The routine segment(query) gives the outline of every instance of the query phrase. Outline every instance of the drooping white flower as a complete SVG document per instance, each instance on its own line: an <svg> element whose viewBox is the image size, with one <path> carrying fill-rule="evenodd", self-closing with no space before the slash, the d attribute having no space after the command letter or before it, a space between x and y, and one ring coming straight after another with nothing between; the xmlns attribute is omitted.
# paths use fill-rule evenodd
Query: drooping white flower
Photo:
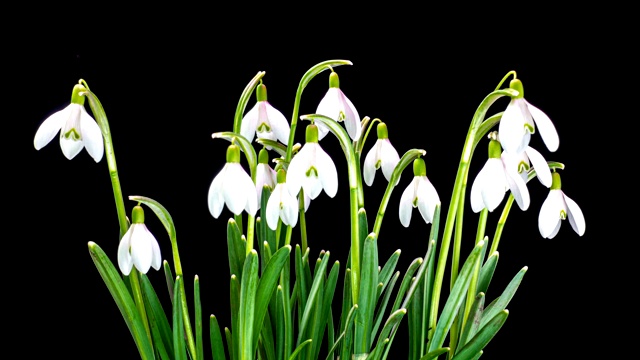
<svg viewBox="0 0 640 360"><path fill-rule="evenodd" d="M362 131L361 126L361 119L356 109L352 103L345 95L339 87L339 77L333 70L330 74L329 85L329 89L317 107L316 113L333 119L338 122L344 122L347 131L352 140L359 140ZM319 135L318 141L325 137L329 130L324 124L318 124Z"/></svg>
<svg viewBox="0 0 640 360"><path fill-rule="evenodd" d="M530 203L530 198L528 190L526 186L526 182L517 171L517 168L506 163L504 158L501 155L500 143L496 140L491 139L489 146L489 158L476 177L471 187L470 200L471 207L474 212L478 212L485 208L491 212L501 203L507 190L511 190L515 200L518 205L522 210L526 210Z"/></svg>
<svg viewBox="0 0 640 360"><path fill-rule="evenodd" d="M551 172L547 162L541 154L536 150L529 146L527 146L523 152L518 154L514 154L503 151L501 156L507 166L516 170L520 175L525 183L528 181L528 172L532 164L536 174L536 176L541 183L548 188L551 186L552 178Z"/></svg>
<svg viewBox="0 0 640 360"><path fill-rule="evenodd" d="M258 138L261 138L275 141L279 141L284 144L287 144L290 133L290 127L284 115L270 104L267 99L267 92L265 84L259 84L256 89L257 103L245 115L242 120L240 134L251 142L256 134Z"/></svg>
<svg viewBox="0 0 640 360"><path fill-rule="evenodd" d="M318 126L312 124L307 126L306 133L306 143L292 159L288 168L287 175L287 183L290 192L293 196L297 196L301 188L304 189L304 194L313 200L318 196L323 189L329 197L333 197L337 194L338 182L337 170L331 158L320 146L318 142Z"/></svg>
<svg viewBox="0 0 640 360"><path fill-rule="evenodd" d="M414 177L412 181L403 192L400 200L399 209L399 217L403 226L408 227L410 222L413 209L417 207L424 220L427 224L432 223L436 206L440 204L440 200L437 191L429 180L426 175L426 165L422 158L415 159L413 165Z"/></svg>
<svg viewBox="0 0 640 360"><path fill-rule="evenodd" d="M158 271L162 263L160 248L156 239L148 229L144 223L144 212L142 206L136 205L132 212L132 224L124 235L120 241L117 254L120 271L126 276L129 275L134 265L140 273L146 274L151 266Z"/></svg>
<svg viewBox="0 0 640 360"><path fill-rule="evenodd" d="M584 216L580 208L575 201L565 195L561 188L561 181L559 173L553 172L553 182L550 189L551 189L540 210L538 222L539 230L541 234L544 238L552 239L556 236L560 229L562 221L568 218L570 224L573 229L578 235L582 236L585 232L586 224Z"/></svg>
<svg viewBox="0 0 640 360"><path fill-rule="evenodd" d="M251 178L242 167L240 163L240 151L238 146L231 144L227 150L227 161L222 170L216 176L212 182L208 195L208 204L210 212L214 218L218 218L225 204L232 213L238 215L244 210L249 214L254 216L258 209L256 188Z"/></svg>
<svg viewBox="0 0 640 360"><path fill-rule="evenodd" d="M399 154L393 146L388 138L388 132L386 124L381 122L377 126L377 131L378 139L366 156L363 167L363 172L365 183L370 186L373 184L376 170L382 168L382 172L387 180L390 181L393 172L400 159Z"/></svg>
<svg viewBox="0 0 640 360"><path fill-rule="evenodd" d="M274 169L268 164L268 151L264 148L260 150L258 158L258 163L256 167L256 180L255 185L258 198L258 209L260 209L263 189L265 186L272 190L273 190L276 184L276 173Z"/></svg>
<svg viewBox="0 0 640 360"><path fill-rule="evenodd" d="M559 145L559 138L555 127L548 116L542 111L525 100L522 83L519 79L513 79L510 83L510 87L518 91L518 96L512 98L501 118L499 125L498 131L500 135L500 141L504 150L510 153L521 153L528 145L530 140L531 134L535 132L536 126L541 135L542 139L549 150L553 152L557 150Z"/></svg>
<svg viewBox="0 0 640 360"><path fill-rule="evenodd" d="M267 202L266 215L268 225L272 230L276 230L278 223L278 219L282 219L282 222L286 225L293 227L297 224L298 216L298 202L295 196L292 196L286 183L286 174L284 169L280 169L277 174L277 183Z"/></svg>
<svg viewBox="0 0 640 360"><path fill-rule="evenodd" d="M71 102L68 106L46 118L37 131L34 138L34 146L36 150L40 150L52 140L59 131L60 133L60 146L65 157L71 160L85 147L89 155L93 158L95 162L99 162L104 154L104 144L101 130L97 123L88 113L84 107L85 98L81 93L87 90L82 84L75 84L72 94Z"/></svg>

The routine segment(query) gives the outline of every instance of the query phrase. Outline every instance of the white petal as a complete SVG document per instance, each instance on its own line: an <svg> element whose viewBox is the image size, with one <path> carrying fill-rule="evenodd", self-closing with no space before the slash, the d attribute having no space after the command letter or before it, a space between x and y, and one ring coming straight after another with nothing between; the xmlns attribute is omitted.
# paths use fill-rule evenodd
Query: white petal
<svg viewBox="0 0 640 360"><path fill-rule="evenodd" d="M158 242L154 236L149 232L149 234L152 238L152 261L151 265L155 270L159 270L162 264L161 250L160 249Z"/></svg>
<svg viewBox="0 0 640 360"><path fill-rule="evenodd" d="M34 139L34 146L36 150L39 150L50 142L55 136L59 132L69 115L70 108L68 106L63 109L53 114L43 121L36 133Z"/></svg>
<svg viewBox="0 0 640 360"><path fill-rule="evenodd" d="M400 159L399 154L388 139L383 139L385 140L381 140L380 150L381 164L382 171L387 181L390 181L392 174Z"/></svg>
<svg viewBox="0 0 640 360"><path fill-rule="evenodd" d="M133 262L130 253L130 246L131 230L131 226L124 235L120 241L117 252L118 264L121 272L126 276L130 274L133 264Z"/></svg>
<svg viewBox="0 0 640 360"><path fill-rule="evenodd" d="M210 212L214 218L218 218L224 206L224 199L222 187L223 184L224 174L226 171L226 164L221 171L216 176L212 182L208 194L208 205Z"/></svg>
<svg viewBox="0 0 640 360"><path fill-rule="evenodd" d="M342 110L344 111L345 117L344 121L346 129L348 133L352 140L358 140L361 134L361 120L357 111L355 107L352 103L340 89L339 91L340 97L342 101Z"/></svg>
<svg viewBox="0 0 640 360"><path fill-rule="evenodd" d="M227 169L223 184L223 194L225 203L230 211L236 215L239 215L244 209L247 203L247 199L249 195L246 188L246 181L245 177L249 177L239 163L227 163ZM249 178L254 195L255 193L255 188L253 182Z"/></svg>
<svg viewBox="0 0 640 360"><path fill-rule="evenodd" d="M287 188L283 187L282 193L283 208L281 211L281 216L285 224L293 227L297 224L298 216L298 203L296 199L289 194Z"/></svg>
<svg viewBox="0 0 640 360"><path fill-rule="evenodd" d="M399 204L399 218L402 225L406 227L409 227L413 209L413 200L415 197L415 189L417 180L415 177L403 192Z"/></svg>
<svg viewBox="0 0 640 360"><path fill-rule="evenodd" d="M523 211L528 209L530 202L530 197L526 183L517 171L512 168L507 168L505 165L504 169L506 181L511 192L515 200L518 205Z"/></svg>
<svg viewBox="0 0 640 360"><path fill-rule="evenodd" d="M523 138L526 132L524 125L525 123L522 112L518 104L517 99L511 99L511 100L503 114L499 124L499 129L498 131L500 142L504 150L511 153L520 153L528 143L523 144Z"/></svg>
<svg viewBox="0 0 640 360"><path fill-rule="evenodd" d="M530 160L532 165L536 172L536 176L542 184L548 188L552 185L552 176L547 162L541 154L536 150L530 147L526 147L526 155Z"/></svg>
<svg viewBox="0 0 640 360"><path fill-rule="evenodd" d="M303 180L306 176L306 170L308 169L310 161L310 144L305 144L300 150L292 159L288 167L286 181L289 191L292 195L297 196L302 186Z"/></svg>
<svg viewBox="0 0 640 360"><path fill-rule="evenodd" d="M61 131L60 138L60 143L61 149L66 158L70 160L72 159L83 149L84 145L81 140L74 140L71 138L65 138Z"/></svg>
<svg viewBox="0 0 640 360"><path fill-rule="evenodd" d="M375 164L377 161L376 155L378 147L377 142L370 150L367 154L364 161L363 166L363 177L366 185L371 186L374 180L376 171Z"/></svg>
<svg viewBox="0 0 640 360"><path fill-rule="evenodd" d="M559 145L559 137L554 125L548 116L542 111L536 107L527 102L526 103L527 107L533 118L543 140L549 151L554 152L558 149Z"/></svg>
<svg viewBox="0 0 640 360"><path fill-rule="evenodd" d="M258 204L257 199L258 199L254 184L250 176L245 173L247 175L243 179L246 196L246 203L244 209L249 215L255 216L258 209Z"/></svg>
<svg viewBox="0 0 640 360"><path fill-rule="evenodd" d="M338 120L342 105L340 99L339 88L329 88L327 92L317 107L316 114L324 115L338 122ZM329 131L327 127L321 123L317 122L318 130L318 140L321 140Z"/></svg>
<svg viewBox="0 0 640 360"><path fill-rule="evenodd" d="M281 200L282 184L278 184L270 196L267 202L266 213L266 217L267 223L270 229L275 230L277 229L277 227L279 216L280 204Z"/></svg>
<svg viewBox="0 0 640 360"><path fill-rule="evenodd" d="M290 133L290 127L288 122L284 115L278 110L272 106L267 102L265 105L266 110L272 130L275 136L280 142L284 144L288 144L289 137Z"/></svg>
<svg viewBox="0 0 640 360"><path fill-rule="evenodd" d="M421 176L419 181L417 189L418 203L418 208L424 220L427 224L432 223L436 205L440 203L439 198L435 189L426 176Z"/></svg>
<svg viewBox="0 0 640 360"><path fill-rule="evenodd" d="M577 234L581 236L584 234L586 228L586 224L584 216L580 208L576 202L567 196L563 192L564 199L566 203L567 207L567 213L568 219L572 227Z"/></svg>
<svg viewBox="0 0 640 360"><path fill-rule="evenodd" d="M538 224L539 230L543 238L549 238L560 224L561 220L560 213L564 206L562 196L562 192L559 190L551 190L541 207L538 220Z"/></svg>
<svg viewBox="0 0 640 360"><path fill-rule="evenodd" d="M258 121L258 113L259 103L256 103L245 115L242 120L241 125L240 134L244 137L250 142L252 142L254 138Z"/></svg>
<svg viewBox="0 0 640 360"><path fill-rule="evenodd" d="M503 164L501 159L495 158L489 158L485 164L478 177L482 176L481 183L482 187L480 190L482 198L482 201L487 209L491 212L499 205L504 197L507 187Z"/></svg>
<svg viewBox="0 0 640 360"><path fill-rule="evenodd" d="M87 112L84 107L81 107L81 127L83 142L86 149L89 154L94 160L96 162L100 161L104 153L104 145L103 136L100 128L96 121Z"/></svg>
<svg viewBox="0 0 640 360"><path fill-rule="evenodd" d="M478 174L474 180L472 184L470 195L470 204L473 212L477 213L486 207L485 206L482 197L483 177L482 179L483 174L482 169Z"/></svg>
<svg viewBox="0 0 640 360"><path fill-rule="evenodd" d="M337 170L335 165L331 157L318 145L316 152L316 164L318 169L320 180L325 192L328 196L333 198L336 194L338 189L338 179Z"/></svg>
<svg viewBox="0 0 640 360"><path fill-rule="evenodd" d="M145 224L131 224L131 256L134 264L141 273L146 274L148 271L151 265L153 254L152 242L148 232L143 231L141 228Z"/></svg>
<svg viewBox="0 0 640 360"><path fill-rule="evenodd" d="M323 187L320 179L314 175L309 176L305 176L302 181L302 187L305 193L312 199L317 198L322 191Z"/></svg>

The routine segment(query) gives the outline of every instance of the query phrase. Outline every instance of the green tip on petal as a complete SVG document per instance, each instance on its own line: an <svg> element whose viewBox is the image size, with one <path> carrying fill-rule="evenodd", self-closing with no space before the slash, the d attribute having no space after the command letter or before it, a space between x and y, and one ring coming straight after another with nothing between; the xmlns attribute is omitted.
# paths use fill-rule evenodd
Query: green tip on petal
<svg viewBox="0 0 640 360"><path fill-rule="evenodd" d="M318 130L317 125L313 124L307 125L305 137L307 143L318 143Z"/></svg>
<svg viewBox="0 0 640 360"><path fill-rule="evenodd" d="M256 87L256 94L257 100L258 102L267 100L267 90L265 85L263 84L261 84Z"/></svg>
<svg viewBox="0 0 640 360"><path fill-rule="evenodd" d="M84 105L85 99L86 98L79 93L85 92L88 90L81 84L76 84L72 90L71 103L82 105Z"/></svg>
<svg viewBox="0 0 640 360"><path fill-rule="evenodd" d="M489 148L488 152L489 158L500 158L502 150L499 141L495 140L490 140L490 142L488 148Z"/></svg>
<svg viewBox="0 0 640 360"><path fill-rule="evenodd" d="M378 139L388 139L388 130L386 124L382 122L380 122L377 126L377 133Z"/></svg>
<svg viewBox="0 0 640 360"><path fill-rule="evenodd" d="M559 173L557 172L552 172L552 184L550 188L552 190L557 190L561 189L561 178Z"/></svg>
<svg viewBox="0 0 640 360"><path fill-rule="evenodd" d="M332 88L338 88L340 87L339 83L339 79L338 74L332 71L330 74L329 83L329 87Z"/></svg>
<svg viewBox="0 0 640 360"><path fill-rule="evenodd" d="M238 146L233 144L228 147L227 151L226 158L227 163L240 163L240 150Z"/></svg>
<svg viewBox="0 0 640 360"><path fill-rule="evenodd" d="M277 173L277 183L280 184L284 184L286 181L286 172L284 169L280 168Z"/></svg>
<svg viewBox="0 0 640 360"><path fill-rule="evenodd" d="M259 163L262 164L268 164L269 159L268 152L265 148L262 148L259 153L258 160Z"/></svg>
<svg viewBox="0 0 640 360"><path fill-rule="evenodd" d="M519 79L514 79L510 81L510 88L515 90L519 92L519 94L515 97L518 98L523 98L524 96L523 84L522 83Z"/></svg>
<svg viewBox="0 0 640 360"><path fill-rule="evenodd" d="M132 213L132 223L135 224L140 224L144 223L144 211L142 207L143 206L137 205L133 208Z"/></svg>
<svg viewBox="0 0 640 360"><path fill-rule="evenodd" d="M426 176L426 167L425 162L422 158L418 158L414 160L413 164L413 168L414 176Z"/></svg>

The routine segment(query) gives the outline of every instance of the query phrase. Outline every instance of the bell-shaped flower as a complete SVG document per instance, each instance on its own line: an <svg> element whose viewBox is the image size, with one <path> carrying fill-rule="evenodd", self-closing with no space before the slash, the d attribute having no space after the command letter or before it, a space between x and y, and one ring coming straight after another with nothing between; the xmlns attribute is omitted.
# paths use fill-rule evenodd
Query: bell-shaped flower
<svg viewBox="0 0 640 360"><path fill-rule="evenodd" d="M435 210L437 205L440 205L440 200L437 191L429 180L426 175L426 165L422 158L414 159L413 167L414 177L412 181L402 194L399 205L399 216L401 224L406 227L409 227L413 209L417 207L424 220L427 224L432 223Z"/></svg>
<svg viewBox="0 0 640 360"><path fill-rule="evenodd" d="M515 200L518 205L522 210L526 210L530 203L530 198L528 190L526 186L526 182L518 172L516 167L506 163L504 158L501 155L500 143L496 140L491 139L489 146L489 158L474 180L471 188L470 199L471 207L474 212L478 212L485 208L491 212L501 203L507 190L511 190Z"/></svg>
<svg viewBox="0 0 640 360"><path fill-rule="evenodd" d="M272 190L273 190L276 184L276 173L274 169L268 164L268 151L264 148L260 150L258 158L258 163L256 167L256 178L255 185L258 198L258 209L260 209L263 189L265 186Z"/></svg>
<svg viewBox="0 0 640 360"><path fill-rule="evenodd" d="M132 224L122 238L119 243L117 255L119 268L123 275L128 276L134 265L140 273L146 274L151 266L158 271L162 262L159 244L154 236L148 229L144 223L144 212L142 206L138 205L133 208L132 215Z"/></svg>
<svg viewBox="0 0 640 360"><path fill-rule="evenodd" d="M529 146L527 146L523 152L518 154L514 154L503 151L501 156L507 166L515 169L520 175L525 183L528 181L528 172L532 166L536 172L536 176L541 183L548 188L552 183L552 177L550 169L547 162L541 154L536 150Z"/></svg>
<svg viewBox="0 0 640 360"><path fill-rule="evenodd" d="M366 156L363 167L363 172L365 183L370 187L373 183L376 171L376 170L382 168L382 172L387 180L390 181L393 172L400 159L399 154L393 146L388 138L388 132L386 124L381 122L377 126L377 133L378 139Z"/></svg>
<svg viewBox="0 0 640 360"><path fill-rule="evenodd" d="M356 109L352 103L345 95L339 87L339 79L338 74L332 71L330 74L329 85L329 89L324 96L317 107L316 114L324 115L339 122L344 122L347 131L351 139L355 141L359 139L362 131L361 126L361 119ZM317 139L322 140L330 130L322 124L318 124L319 135Z"/></svg>
<svg viewBox="0 0 640 360"><path fill-rule="evenodd" d="M225 204L230 211L238 216L244 209L248 214L254 216L258 208L258 198L255 185L251 178L243 168L240 163L240 150L238 146L231 144L227 150L226 163L223 168L216 176L212 182L208 195L208 206L211 213L214 218L218 218Z"/></svg>
<svg viewBox="0 0 640 360"><path fill-rule="evenodd" d="M52 140L59 131L60 133L60 146L65 157L72 160L84 147L96 163L101 160L104 153L104 144L101 129L91 115L90 116L84 107L85 96L81 93L87 90L82 84L76 84L72 92L71 103L66 107L48 117L41 125L37 131L34 138L34 146L36 150L40 150Z"/></svg>
<svg viewBox="0 0 640 360"><path fill-rule="evenodd" d="M259 84L256 89L256 93L257 101L253 108L248 111L243 118L241 124L240 134L251 142L256 134L258 138L266 139L275 141L279 141L284 144L288 143L290 132L290 127L284 115L270 104L267 99L267 92L265 84Z"/></svg>
<svg viewBox="0 0 640 360"><path fill-rule="evenodd" d="M286 173L284 169L279 169L277 176L277 183L267 202L266 217L268 226L273 230L277 230L278 219L281 219L284 224L293 227L297 224L298 216L298 202L295 196L292 196L286 183Z"/></svg>
<svg viewBox="0 0 640 360"><path fill-rule="evenodd" d="M568 218L571 226L576 233L581 236L584 234L586 225L584 216L580 208L575 201L565 195L561 188L561 181L559 173L553 172L553 181L548 195L541 207L538 220L539 231L544 238L552 239L556 236L560 229L562 221Z"/></svg>
<svg viewBox="0 0 640 360"><path fill-rule="evenodd" d="M553 152L557 150L559 145L559 138L556 129L549 117L542 111L525 100L522 82L518 79L513 79L510 83L511 88L516 90L520 93L511 99L500 121L498 131L500 135L500 141L504 150L510 153L521 153L528 145L530 140L531 134L535 132L536 126L541 135L542 139L549 150Z"/></svg>
<svg viewBox="0 0 640 360"><path fill-rule="evenodd" d="M289 165L287 173L287 184L292 195L297 196L301 188L304 190L304 194L313 200L324 190L328 196L333 197L337 194L338 182L337 170L333 161L329 155L321 148L318 142L318 126L312 124L307 126L306 133L306 143L292 159Z"/></svg>

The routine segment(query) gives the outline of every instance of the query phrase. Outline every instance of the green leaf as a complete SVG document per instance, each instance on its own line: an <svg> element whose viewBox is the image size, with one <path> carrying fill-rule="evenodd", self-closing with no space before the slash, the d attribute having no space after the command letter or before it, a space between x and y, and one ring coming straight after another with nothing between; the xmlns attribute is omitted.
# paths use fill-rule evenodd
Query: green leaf
<svg viewBox="0 0 640 360"><path fill-rule="evenodd" d="M145 295L145 308L149 310L148 315L153 337L154 344L163 359L170 354L174 353L172 334L172 330L162 305L151 283L145 274L140 275L143 292ZM173 357L171 354L171 360Z"/></svg>
<svg viewBox="0 0 640 360"><path fill-rule="evenodd" d="M444 348L440 348L432 351L424 355L424 356L419 359L421 360L430 360L435 359L439 356L444 354L450 351L450 348L446 347Z"/></svg>
<svg viewBox="0 0 640 360"><path fill-rule="evenodd" d="M486 298L484 293L480 291L477 295L471 308L466 321L461 335L459 339L458 345L456 348L458 349L465 345L468 339L475 335L481 320L484 308L484 303Z"/></svg>
<svg viewBox="0 0 640 360"><path fill-rule="evenodd" d="M210 315L210 340L213 360L226 360L224 349L224 344L223 344L219 325L217 319L214 315Z"/></svg>
<svg viewBox="0 0 640 360"><path fill-rule="evenodd" d="M503 292L494 304L490 307L486 308L479 326L480 329L490 320L498 313L505 309L508 304L513 297L519 286L528 268L525 266L517 273L507 286Z"/></svg>
<svg viewBox="0 0 640 360"><path fill-rule="evenodd" d="M173 318L173 334L174 354L175 360L187 360L186 349L186 345L184 335L184 325L181 304L182 300L181 296L180 285L182 278L178 275L175 281L175 285L174 289L175 299L172 310Z"/></svg>
<svg viewBox="0 0 640 360"><path fill-rule="evenodd" d="M255 349L253 341L254 321L254 316L256 297L256 293L258 285L258 255L256 250L253 248L246 258L243 270L243 276L241 282L239 314L239 336L238 353L241 359L253 359L255 354Z"/></svg>
<svg viewBox="0 0 640 360"><path fill-rule="evenodd" d="M391 279L388 286L385 289L383 298L378 308L375 318L374 325L371 332L371 339L375 338L375 333L376 335L381 323L387 307L389 300L394 288L396 282L399 277L400 273L398 270Z"/></svg>
<svg viewBox="0 0 640 360"><path fill-rule="evenodd" d="M294 360L298 355L304 347L312 342L312 339L307 339L299 345L297 347L294 351L289 358L289 360Z"/></svg>
<svg viewBox="0 0 640 360"><path fill-rule="evenodd" d="M242 238L242 234L235 220L230 218L227 227L227 244L229 263L230 271L230 275L236 275L240 281L242 277L242 269L245 258L245 249L244 242Z"/></svg>
<svg viewBox="0 0 640 360"><path fill-rule="evenodd" d="M144 360L150 360L155 358L153 349L148 337L140 316L134 302L123 281L120 274L115 268L102 249L95 242L89 242L88 245L90 255L99 273L117 305L133 337L141 357Z"/></svg>
<svg viewBox="0 0 640 360"><path fill-rule="evenodd" d="M457 351L452 360L463 360L470 359L479 352L487 345L500 329L505 322L508 316L508 310L503 310L498 313L483 327L478 332L467 344Z"/></svg>
<svg viewBox="0 0 640 360"><path fill-rule="evenodd" d="M485 263L480 270L477 288L476 292L478 293L482 292L487 293L489 286L498 263L499 258L499 254L496 250L492 255L491 254Z"/></svg>
<svg viewBox="0 0 640 360"><path fill-rule="evenodd" d="M174 290L174 279L173 274L169 265L167 261L165 259L163 262L163 269L167 286L168 291L172 304L174 300L173 288Z"/></svg>
<svg viewBox="0 0 640 360"><path fill-rule="evenodd" d="M280 275L285 263L289 259L291 248L290 244L282 247L271 257L269 262L266 266L262 276L259 280L256 292L256 298L254 320L254 329L256 330L253 335L253 343L257 344L258 338L260 333L258 330L262 328L264 319L267 312L268 306L271 299L276 290Z"/></svg>
<svg viewBox="0 0 640 360"><path fill-rule="evenodd" d="M428 352L433 351L439 348L443 345L446 336L450 329L458 310L465 298L476 262L484 245L484 241L480 241L474 248L471 253L467 258L451 290L448 298L442 311L442 315L438 321L432 337L429 343Z"/></svg>
<svg viewBox="0 0 640 360"><path fill-rule="evenodd" d="M204 359L204 349L202 331L202 311L200 295L200 286L199 277L196 275L194 279L194 304L195 316L196 352L196 359Z"/></svg>
<svg viewBox="0 0 640 360"><path fill-rule="evenodd" d="M391 255L380 272L378 278L379 278L379 282L383 284L383 287L379 291L377 295L378 298L387 285L391 277L394 273L395 268L398 262L401 252L400 248Z"/></svg>
<svg viewBox="0 0 640 360"><path fill-rule="evenodd" d="M349 334L351 327L352 322L353 324L354 315L359 305L355 304L350 310L347 315L345 319L345 327L332 346L329 351L327 355L326 360L330 360L331 356L337 348L338 346L345 337L348 332Z"/></svg>
<svg viewBox="0 0 640 360"><path fill-rule="evenodd" d="M407 312L407 310L403 308L397 310L390 314L385 323L377 340L376 346L372 352L376 354L376 356L372 356L372 360L378 359L384 349L385 345L389 342L389 337L392 332L392 330L397 329L397 326Z"/></svg>
<svg viewBox="0 0 640 360"><path fill-rule="evenodd" d="M239 338L241 333L239 324L240 302L240 283L238 278L236 275L232 275L230 279L230 304L232 328L233 332L229 334L230 338L227 339L230 359L237 360L240 356L237 344L240 342Z"/></svg>
<svg viewBox="0 0 640 360"><path fill-rule="evenodd" d="M361 278L361 289L358 300L359 310L356 318L355 329L355 353L368 353L371 345L371 332L373 325L373 317L375 309L378 278L377 254L376 249L377 245L375 236L372 232L365 240L362 259Z"/></svg>
<svg viewBox="0 0 640 360"><path fill-rule="evenodd" d="M317 276L315 276L311 287L307 301L303 314L299 329L298 328L299 333L297 341L298 345L302 343L302 337L306 330L307 330L307 326L311 312L314 307L317 300L318 292L324 290L320 288L321 280L325 275L325 271L330 256L330 252L326 251L324 255L317 271L316 272Z"/></svg>

